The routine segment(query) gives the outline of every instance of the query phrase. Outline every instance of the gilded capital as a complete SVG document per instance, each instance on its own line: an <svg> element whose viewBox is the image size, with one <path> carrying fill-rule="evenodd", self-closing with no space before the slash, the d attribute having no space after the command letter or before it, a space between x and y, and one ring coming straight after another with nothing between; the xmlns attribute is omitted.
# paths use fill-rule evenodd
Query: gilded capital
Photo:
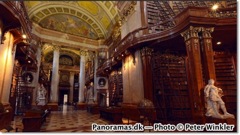
<svg viewBox="0 0 240 135"><path fill-rule="evenodd" d="M80 50L80 55L83 56L87 56L88 54L88 50Z"/></svg>
<svg viewBox="0 0 240 135"><path fill-rule="evenodd" d="M74 75L75 73L76 72L70 71L70 75Z"/></svg>
<svg viewBox="0 0 240 135"><path fill-rule="evenodd" d="M210 27L212 28L203 28L201 29L203 37L204 38L211 38L212 37L211 34L214 30L214 27Z"/></svg>
<svg viewBox="0 0 240 135"><path fill-rule="evenodd" d="M181 36L185 38L184 39L185 41L193 37L197 37L198 39L198 32L201 31L201 27L196 27L190 26L190 28L181 33Z"/></svg>
<svg viewBox="0 0 240 135"><path fill-rule="evenodd" d="M55 50L60 50L61 48L61 47L56 45L52 45L52 49Z"/></svg>
<svg viewBox="0 0 240 135"><path fill-rule="evenodd" d="M141 55L144 56L151 56L153 51L153 49L151 48L145 47L141 49Z"/></svg>

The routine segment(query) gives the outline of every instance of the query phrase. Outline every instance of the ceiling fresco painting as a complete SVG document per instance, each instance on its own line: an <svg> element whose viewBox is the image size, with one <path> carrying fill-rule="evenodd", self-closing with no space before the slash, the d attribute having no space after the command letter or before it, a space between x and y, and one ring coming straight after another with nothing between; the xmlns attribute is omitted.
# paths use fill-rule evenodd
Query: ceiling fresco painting
<svg viewBox="0 0 240 135"><path fill-rule="evenodd" d="M35 23L46 29L54 30L87 38L94 39L94 40L99 39L106 39L110 36L113 27L117 21L119 15L117 7L114 1L25 1L24 3L27 9L30 19Z"/></svg>
<svg viewBox="0 0 240 135"><path fill-rule="evenodd" d="M87 23L83 21L77 17L70 15L59 14L55 14L47 17L40 21L40 23L39 23L41 27L45 28L62 32L70 34L75 35L92 39L97 39L98 37L93 27Z"/></svg>

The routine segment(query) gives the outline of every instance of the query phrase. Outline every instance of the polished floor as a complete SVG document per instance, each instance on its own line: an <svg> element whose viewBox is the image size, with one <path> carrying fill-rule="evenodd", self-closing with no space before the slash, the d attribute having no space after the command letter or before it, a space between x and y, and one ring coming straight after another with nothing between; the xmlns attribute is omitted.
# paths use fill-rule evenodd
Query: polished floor
<svg viewBox="0 0 240 135"><path fill-rule="evenodd" d="M85 110L75 110L70 106L71 107L65 106L63 106L61 110L60 108L60 111L52 111L50 115L47 117L46 122L42 125L40 133L41 132L92 132L91 125L92 127L92 123L103 124L112 124L108 121L100 118L99 114L93 114L89 113ZM22 117L20 116L15 116L15 120L12 123L12 127L18 132L22 132L23 128L23 126L21 122L22 121Z"/></svg>

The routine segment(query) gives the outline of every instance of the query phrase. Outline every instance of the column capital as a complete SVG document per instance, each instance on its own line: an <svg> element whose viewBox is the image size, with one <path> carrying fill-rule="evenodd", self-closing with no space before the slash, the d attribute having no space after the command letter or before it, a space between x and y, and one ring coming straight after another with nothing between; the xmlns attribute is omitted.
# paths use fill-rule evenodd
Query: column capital
<svg viewBox="0 0 240 135"><path fill-rule="evenodd" d="M80 50L79 54L81 55L79 56L87 56L89 52L87 51L89 50Z"/></svg>
<svg viewBox="0 0 240 135"><path fill-rule="evenodd" d="M202 28L203 27L196 27L190 26L190 28L181 33L181 36L185 38L184 39L185 41L193 37L198 38L198 32L200 32Z"/></svg>
<svg viewBox="0 0 240 135"><path fill-rule="evenodd" d="M153 51L153 49L151 48L145 47L141 49L141 56L151 56Z"/></svg>
<svg viewBox="0 0 240 135"><path fill-rule="evenodd" d="M70 75L74 75L75 73L76 72L70 71Z"/></svg>
<svg viewBox="0 0 240 135"><path fill-rule="evenodd" d="M203 38L211 38L212 37L211 34L214 30L214 27L206 28L202 27L201 31L202 33Z"/></svg>
<svg viewBox="0 0 240 135"><path fill-rule="evenodd" d="M52 45L52 50L59 50L60 52L61 47L56 45Z"/></svg>

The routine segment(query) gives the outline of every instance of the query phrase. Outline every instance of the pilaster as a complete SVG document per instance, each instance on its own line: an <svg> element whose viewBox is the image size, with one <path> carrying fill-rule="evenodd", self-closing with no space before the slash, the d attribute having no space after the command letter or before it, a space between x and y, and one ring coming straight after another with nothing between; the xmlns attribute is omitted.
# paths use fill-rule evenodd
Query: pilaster
<svg viewBox="0 0 240 135"><path fill-rule="evenodd" d="M215 68L214 63L214 54L212 44L212 39L211 34L214 30L214 28L212 27L210 28L203 28L201 29L202 35L202 43L201 41L202 49L202 54L203 62L202 62L203 64L205 76L205 82L206 84L209 79L213 79L216 80Z"/></svg>
<svg viewBox="0 0 240 135"><path fill-rule="evenodd" d="M153 102L153 93L152 76L152 70L151 61L153 49L145 47L141 49L142 65L143 66L142 70L143 74L144 90L144 98L147 99L148 99Z"/></svg>
<svg viewBox="0 0 240 135"><path fill-rule="evenodd" d="M200 50L201 50L199 41L199 37L198 34L201 29L201 27L194 27L190 26L190 28L180 34L184 37L186 48L188 60L188 69L189 77L188 82L189 80L190 93L190 97L192 101L191 104L192 112L194 120L196 123L198 121L199 117L202 117L203 113L202 103L200 95L202 93L200 93L203 87L203 82L202 67Z"/></svg>

